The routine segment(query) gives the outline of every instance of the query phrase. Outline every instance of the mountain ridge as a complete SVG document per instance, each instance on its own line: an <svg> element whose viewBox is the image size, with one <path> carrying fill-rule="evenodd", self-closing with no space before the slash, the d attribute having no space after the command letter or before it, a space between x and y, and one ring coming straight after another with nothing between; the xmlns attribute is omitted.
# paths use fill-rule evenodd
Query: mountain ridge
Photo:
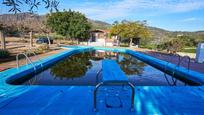
<svg viewBox="0 0 204 115"><path fill-rule="evenodd" d="M43 24L46 18L46 16L44 15L33 14L27 13L20 13L18 14L4 14L0 15L0 23L2 23L7 26L11 26L16 24L22 26L32 27L34 31L35 30L39 32L43 31L42 30L41 28L45 25ZM161 28L148 26L149 29L152 34L152 39L153 37L155 43L159 41L159 42L163 42L170 39L181 35L194 36L204 36L204 30L197 31L193 32L183 31L171 31L164 29ZM111 26L112 25L108 23L103 21L88 19L88 20L92 25L92 29L109 29Z"/></svg>

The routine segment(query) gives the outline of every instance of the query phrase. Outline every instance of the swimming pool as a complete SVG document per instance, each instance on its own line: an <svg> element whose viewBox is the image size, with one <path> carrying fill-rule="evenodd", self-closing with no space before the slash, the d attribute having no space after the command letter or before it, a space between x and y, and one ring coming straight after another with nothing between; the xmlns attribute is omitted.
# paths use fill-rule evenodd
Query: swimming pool
<svg viewBox="0 0 204 115"><path fill-rule="evenodd" d="M178 67L175 65L155 58L133 50L116 48L90 47L76 47L78 48L73 47L73 48L64 51L44 58L33 63L35 67L31 64L22 65L18 68L14 68L3 71L5 72L0 72L0 104L1 108L0 110L0 114L16 114L14 113L23 114L62 114L66 113L73 114L77 114L86 113L91 115L100 114L129 114L133 115L138 114L184 114L199 113L203 113L203 105L204 100L203 95L203 86L193 87L195 86L181 86L177 87L161 86L139 86L135 87L135 96L134 100L135 106L135 111L129 111L130 107L129 100L131 98L129 94L131 93L126 87L120 88L110 86L110 90L107 89L107 87L103 87L99 90L100 94L98 97L99 102L97 106L99 111L95 112L93 110L93 90L96 86L90 86L86 85L82 86L74 84L75 85L67 85L61 86L53 84L54 85L26 85L26 79L22 80L23 77L26 78L30 76L32 78L31 74L36 73L38 74L46 70L51 68L67 59L70 59L83 52L88 52L91 50L100 50L104 51L111 52L108 56L113 59L116 57L110 55L120 55L118 59L119 61L130 56L137 59L138 63L146 62L142 68L151 67L158 70L161 74L166 64L166 69L169 74L175 73L175 77L194 84L199 85L204 85L204 74L187 69L182 67ZM7 84L17 80L20 79L24 82L17 84L19 85ZM131 78L131 76L127 75L130 81L134 83ZM98 52L92 52L99 55L101 51ZM89 67L93 67L94 63L92 66L87 66L89 71ZM111 106L112 108L107 107L107 104ZM117 108L119 103L120 108ZM87 65L91 65L88 62ZM149 73L151 71L145 71ZM122 107L120 106L122 103ZM189 109L182 109L187 108Z"/></svg>
<svg viewBox="0 0 204 115"><path fill-rule="evenodd" d="M125 53L108 51L100 50L93 50L89 51L85 51L71 55L46 68L45 67L43 71L40 71L36 73L24 76L18 79L10 81L8 81L9 84L18 85L96 85L101 80L97 81L96 78L97 74L100 77L102 73L98 73L102 68L101 61L108 58L109 59L116 60L117 62L125 73L132 84L139 86L163 86L172 85L168 83L170 82L174 82L172 80L172 76L168 75L164 76L163 72L145 63L130 55ZM182 86L187 84L179 80L177 80L176 85Z"/></svg>
<svg viewBox="0 0 204 115"><path fill-rule="evenodd" d="M168 73L169 75L173 75L174 77L167 76L168 80L172 83L175 83L171 80L175 81L175 77L176 78L190 85L203 85L204 83L204 74L190 70L187 69L183 67L178 67L177 65L163 61L158 59L139 52L127 49L121 48L116 48L94 47L86 47L88 46L82 47L83 46L77 47L70 47L72 48L65 46L61 47L64 48L69 49L62 52L44 58L40 60L36 61L32 64L23 65L18 68L14 68L1 72L1 80L2 84L14 86L12 85L29 85L28 81L30 78L31 85L35 84L40 85L37 83L33 83L33 81L35 81L39 78L33 76L40 75L47 76L46 74L50 75L49 69L56 65L63 60L70 57L71 56L85 52L87 52L95 50L99 50L103 52L105 51L108 52L112 52L119 53L119 54L132 56L133 59L134 57L137 61L141 61L143 62L148 66L144 66L144 70L142 75L127 75L127 76L131 82L132 82L136 85L165 85L166 87L167 79L166 81L162 78L164 78L164 74L162 72ZM85 77L81 76L77 78L75 77L71 84L66 81L68 83L64 83L65 80L58 80L60 83L56 83L57 80L54 80L53 80L54 82L47 83L47 85L94 85L94 77L92 80L88 79L89 81L84 80L90 77ZM48 80L47 78L52 79L62 79L66 79L65 78L61 76L53 77L53 75L50 77L42 77ZM154 80L151 78L156 78L156 81L147 82L146 78L152 80ZM139 81L145 81L143 82L133 82L137 79ZM179 84L176 85L182 85L184 84L179 82L175 82ZM75 79L85 79L81 81ZM151 77L140 77L143 76L147 76L147 75ZM140 76L138 77L133 77L135 76ZM76 80L78 82L73 82ZM36 79L31 79L31 78L35 78ZM95 72L92 76L94 76ZM149 70L147 69L150 68Z"/></svg>

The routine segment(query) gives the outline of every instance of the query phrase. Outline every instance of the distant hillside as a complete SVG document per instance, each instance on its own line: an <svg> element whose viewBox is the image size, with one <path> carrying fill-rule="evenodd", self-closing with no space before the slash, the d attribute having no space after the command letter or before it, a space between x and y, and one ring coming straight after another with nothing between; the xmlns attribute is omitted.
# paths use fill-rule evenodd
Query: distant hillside
<svg viewBox="0 0 204 115"><path fill-rule="evenodd" d="M8 26L15 25L28 27L33 29L34 31L39 32L40 32L45 28L43 22L44 22L46 18L45 15L38 15L36 14L32 15L28 13L21 13L19 14L15 14L17 15L11 14L6 14L0 15L0 23L4 23L3 24ZM156 44L167 41L178 36L184 35L189 36L190 36L196 39L200 39L204 41L204 31L190 32L174 31L170 31L154 27L149 27L149 29L151 32L153 40L152 39L151 43L156 43ZM111 24L101 21L89 19L88 20L92 25L92 29L107 29L111 27Z"/></svg>
<svg viewBox="0 0 204 115"><path fill-rule="evenodd" d="M200 40L200 41L204 41L204 31L189 32L183 31L170 31L154 27L149 27L150 32L151 30L152 38L155 39L151 42L155 43L158 43L165 42L174 38L178 36L188 36L192 38Z"/></svg>
<svg viewBox="0 0 204 115"><path fill-rule="evenodd" d="M108 23L96 20L92 20L90 19L88 20L92 25L92 29L107 29L111 27L112 26Z"/></svg>
<svg viewBox="0 0 204 115"><path fill-rule="evenodd" d="M46 18L45 15L39 15L35 14L33 15L32 13L32 15L28 13L20 13L15 15L13 14L6 14L0 15L0 23L4 23L2 24L9 26L14 25L18 24L16 25L34 26L33 28L36 30L38 30L40 29L38 28L43 26L43 20L44 22ZM93 29L106 29L110 27L111 25L105 22L103 22L101 21L88 19L88 20L92 25Z"/></svg>

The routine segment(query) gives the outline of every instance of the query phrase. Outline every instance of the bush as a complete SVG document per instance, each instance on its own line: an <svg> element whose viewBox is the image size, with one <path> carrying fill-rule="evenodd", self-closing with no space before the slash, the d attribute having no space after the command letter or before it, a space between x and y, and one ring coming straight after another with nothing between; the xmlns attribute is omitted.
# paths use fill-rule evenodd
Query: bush
<svg viewBox="0 0 204 115"><path fill-rule="evenodd" d="M185 48L181 50L181 52L192 53L196 53L196 48L195 47L191 47L189 48Z"/></svg>
<svg viewBox="0 0 204 115"><path fill-rule="evenodd" d="M175 38L177 39L172 39L171 41L161 44L157 46L157 49L162 50L166 50L171 53L175 53L182 50L185 46L186 42L181 39Z"/></svg>
<svg viewBox="0 0 204 115"><path fill-rule="evenodd" d="M49 49L49 48L48 44L42 44L39 46L38 47L34 52L37 53L44 53L48 51Z"/></svg>
<svg viewBox="0 0 204 115"><path fill-rule="evenodd" d="M10 54L8 50L4 50L0 49L0 58L6 58L10 56Z"/></svg>
<svg viewBox="0 0 204 115"><path fill-rule="evenodd" d="M154 49L157 49L157 46L152 44L148 44L150 45L141 45L138 47L143 48L152 49L150 50Z"/></svg>

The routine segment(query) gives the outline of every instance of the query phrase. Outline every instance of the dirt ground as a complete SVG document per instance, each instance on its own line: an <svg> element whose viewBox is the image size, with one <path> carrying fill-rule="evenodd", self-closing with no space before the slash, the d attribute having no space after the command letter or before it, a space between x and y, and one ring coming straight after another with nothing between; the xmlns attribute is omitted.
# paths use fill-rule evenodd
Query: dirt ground
<svg viewBox="0 0 204 115"><path fill-rule="evenodd" d="M17 66L17 64L16 60L12 60L14 61L11 61L3 63L0 64L0 71L7 70L5 69L13 68ZM59 50L54 50L43 54L39 54L38 56L39 58L43 58L57 53L64 51L64 49L57 49ZM26 62L25 58L19 60L19 65L23 65L27 63ZM37 60L38 59L36 56L32 56L29 58L33 61Z"/></svg>
<svg viewBox="0 0 204 115"><path fill-rule="evenodd" d="M0 71L1 71L11 68L16 67L16 55L19 53L25 52L26 50L30 50L38 48L37 46L39 45L35 44L35 40L34 38L33 43L34 47L30 48L30 43L29 39L23 39L15 37L7 37L6 40L6 48L10 53L11 54L9 58L4 59L0 59ZM47 56L58 53L64 50L62 49L60 49L55 46L57 46L56 44L52 44L50 47L50 50L45 53L41 54L38 55L39 58L47 57ZM25 64L26 64L26 62L25 58L19 60L20 65ZM30 57L32 61L34 61L38 58L34 56L32 56Z"/></svg>

